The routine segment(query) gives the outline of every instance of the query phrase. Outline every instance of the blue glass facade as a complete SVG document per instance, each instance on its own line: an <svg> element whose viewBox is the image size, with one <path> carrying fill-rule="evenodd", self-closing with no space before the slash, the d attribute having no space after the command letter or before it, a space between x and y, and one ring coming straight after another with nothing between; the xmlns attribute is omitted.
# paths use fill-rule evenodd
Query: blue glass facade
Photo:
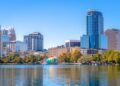
<svg viewBox="0 0 120 86"><path fill-rule="evenodd" d="M2 38L2 42L9 42L9 37L7 35L3 35Z"/></svg>
<svg viewBox="0 0 120 86"><path fill-rule="evenodd" d="M81 40L81 44L80 47L83 48L87 48L85 49L89 48L89 36L88 35L84 35L82 36L80 42Z"/></svg>
<svg viewBox="0 0 120 86"><path fill-rule="evenodd" d="M107 36L104 35L103 27L104 29L103 25L104 27L103 22L103 16L101 12L92 10L90 11L88 11L87 15L86 19L87 17L86 21L87 19L87 35L83 35L81 38L81 46L79 47L83 48L96 49L108 49L108 41Z"/></svg>
<svg viewBox="0 0 120 86"><path fill-rule="evenodd" d="M101 12L95 11L91 10L93 11L89 11L87 14L87 34L89 37L89 48L98 49L99 49L99 35L102 34L103 34L103 17Z"/></svg>
<svg viewBox="0 0 120 86"><path fill-rule="evenodd" d="M102 34L102 35L99 36L99 48L102 49L108 49L108 37L107 36Z"/></svg>

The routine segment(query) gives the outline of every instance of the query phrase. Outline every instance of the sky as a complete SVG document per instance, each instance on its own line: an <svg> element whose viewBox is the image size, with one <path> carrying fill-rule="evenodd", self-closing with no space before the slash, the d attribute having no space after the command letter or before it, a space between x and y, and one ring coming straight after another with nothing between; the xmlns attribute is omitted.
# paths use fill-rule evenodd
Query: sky
<svg viewBox="0 0 120 86"><path fill-rule="evenodd" d="M0 0L0 25L5 26L13 26L15 29L17 37L17 40L23 40L24 35L29 34L33 32L40 32L44 37L44 48L46 48L55 47L55 46L64 44L65 40L80 40L80 37L84 34L86 34L86 15L88 10L90 9L94 9L102 12L104 17L104 28L105 30L109 28L115 28L120 29L120 0Z"/></svg>

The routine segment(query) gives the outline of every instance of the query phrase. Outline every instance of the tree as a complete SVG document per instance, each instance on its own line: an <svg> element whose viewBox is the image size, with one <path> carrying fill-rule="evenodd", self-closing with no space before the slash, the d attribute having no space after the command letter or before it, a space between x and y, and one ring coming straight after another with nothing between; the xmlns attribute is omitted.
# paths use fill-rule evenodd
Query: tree
<svg viewBox="0 0 120 86"><path fill-rule="evenodd" d="M106 52L105 51L104 58L105 60L109 62L116 63L120 63L120 52L116 50L110 50Z"/></svg>
<svg viewBox="0 0 120 86"><path fill-rule="evenodd" d="M115 64L116 63L120 63L120 52L116 51L114 55Z"/></svg>
<svg viewBox="0 0 120 86"><path fill-rule="evenodd" d="M73 51L72 54L72 58L71 58L73 62L77 62L78 60L82 55L80 51L81 50L77 50L77 49Z"/></svg>
<svg viewBox="0 0 120 86"><path fill-rule="evenodd" d="M3 63L9 63L9 61L8 57L4 57L6 58L2 58Z"/></svg>
<svg viewBox="0 0 120 86"><path fill-rule="evenodd" d="M13 61L13 63L24 63L24 60L21 58L20 57L16 57Z"/></svg>
<svg viewBox="0 0 120 86"><path fill-rule="evenodd" d="M97 54L93 56L93 61L96 61L101 62L102 60L102 55L101 54Z"/></svg>
<svg viewBox="0 0 120 86"><path fill-rule="evenodd" d="M34 63L36 60L35 56L32 55L27 57L26 56L25 61L27 63Z"/></svg>
<svg viewBox="0 0 120 86"><path fill-rule="evenodd" d="M65 53L64 53L60 55L58 59L59 63L66 62L70 63L71 61L71 53L67 53L69 52Z"/></svg>

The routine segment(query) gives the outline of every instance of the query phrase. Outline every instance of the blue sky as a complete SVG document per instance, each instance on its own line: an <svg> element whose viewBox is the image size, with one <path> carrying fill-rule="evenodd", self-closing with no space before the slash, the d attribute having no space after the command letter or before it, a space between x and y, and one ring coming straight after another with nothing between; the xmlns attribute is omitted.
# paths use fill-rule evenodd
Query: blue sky
<svg viewBox="0 0 120 86"><path fill-rule="evenodd" d="M0 24L4 26L14 26L14 27L16 31L18 41L19 40L23 40L23 36L26 34L28 34L34 32L41 32L44 36L44 47L46 48L53 47L59 45L64 44L64 41L70 39L77 39L79 40L81 35L86 33L86 14L89 8L90 9L94 9L98 10L102 12L104 16L104 27L105 29L110 28L120 28L120 0L0 0Z"/></svg>

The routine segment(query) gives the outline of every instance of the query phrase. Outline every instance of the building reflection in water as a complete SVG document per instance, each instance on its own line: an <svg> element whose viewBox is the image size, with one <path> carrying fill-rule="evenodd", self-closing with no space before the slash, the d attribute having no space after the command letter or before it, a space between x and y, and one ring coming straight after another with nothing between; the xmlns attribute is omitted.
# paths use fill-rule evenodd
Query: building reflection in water
<svg viewBox="0 0 120 86"><path fill-rule="evenodd" d="M43 72L42 67L40 68L0 68L0 86L43 86Z"/></svg>
<svg viewBox="0 0 120 86"><path fill-rule="evenodd" d="M108 85L111 86L120 86L120 67L118 66L108 66L107 70L108 78Z"/></svg>
<svg viewBox="0 0 120 86"><path fill-rule="evenodd" d="M31 66L33 65L29 66L24 65L22 66L8 66L6 65L2 66L1 64L0 69L0 86L120 86L120 67L118 66L88 66L70 65L43 65L35 66L37 65Z"/></svg>
<svg viewBox="0 0 120 86"><path fill-rule="evenodd" d="M100 80L99 75L99 68L97 68L90 66L81 66L80 71L81 69L81 75L80 73L81 78L80 83L82 86L100 86L99 83L100 83L99 78Z"/></svg>
<svg viewBox="0 0 120 86"><path fill-rule="evenodd" d="M120 86L120 67L117 67L115 66L112 68L108 66L69 66L59 67L55 68L54 66L51 66L44 69L44 85L47 86L48 86L46 83L49 83L49 86L115 86Z"/></svg>
<svg viewBox="0 0 120 86"><path fill-rule="evenodd" d="M53 66L49 67L48 69L48 67L44 68L44 81L43 79L44 83L44 86L77 86L80 84L80 80L79 82L80 78L80 68L67 66L67 69L64 65L64 67L58 67L56 68ZM46 84L50 83L49 84L49 85Z"/></svg>

